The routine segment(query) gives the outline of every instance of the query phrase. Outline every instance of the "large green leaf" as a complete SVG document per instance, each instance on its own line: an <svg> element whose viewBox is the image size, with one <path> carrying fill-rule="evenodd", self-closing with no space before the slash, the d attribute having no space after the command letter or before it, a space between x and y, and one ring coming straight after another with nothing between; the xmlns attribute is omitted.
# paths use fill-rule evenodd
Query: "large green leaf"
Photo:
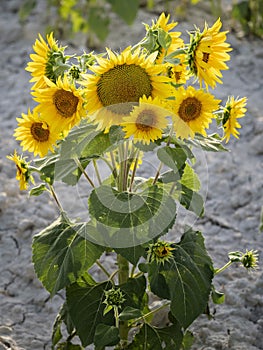
<svg viewBox="0 0 263 350"><path fill-rule="evenodd" d="M53 326L52 337L52 350L56 348L55 347L62 338L62 330L61 332L62 323L64 323L66 327L68 334L71 335L74 331L74 327L70 318L66 302L65 302L60 309ZM59 349L61 348L62 350L62 346L60 346Z"/></svg>
<svg viewBox="0 0 263 350"><path fill-rule="evenodd" d="M112 6L112 10L128 24L132 24L133 22L136 17L139 6L139 0L107 0L111 5Z"/></svg>
<svg viewBox="0 0 263 350"><path fill-rule="evenodd" d="M156 185L150 186L140 193L120 192L109 186L103 185L92 191L89 200L89 209L91 216L97 220L105 229L112 232L111 241L113 247L121 248L139 245L152 239L152 238L165 233L173 224L176 217L176 206L175 202L164 190L161 185L159 186Z"/></svg>
<svg viewBox="0 0 263 350"><path fill-rule="evenodd" d="M96 34L100 41L104 41L106 38L108 34L109 30L109 25L110 21L108 16L106 15L105 17L105 11L102 11L102 8L98 6L98 7L91 6L89 10L88 17L88 24L91 30Z"/></svg>
<svg viewBox="0 0 263 350"><path fill-rule="evenodd" d="M171 300L171 312L178 322L186 329L205 309L212 287L213 269L212 262L206 251L202 234L190 229L182 236L180 243L176 244L173 253L173 258L161 265L154 261L149 264L148 272L151 289L155 294L161 297L165 297Z"/></svg>
<svg viewBox="0 0 263 350"><path fill-rule="evenodd" d="M166 146L159 149L158 148L157 154L158 158L166 165L172 169L175 173L177 172L184 167L186 160L188 156L186 152L183 148L179 147L173 148L169 146Z"/></svg>
<svg viewBox="0 0 263 350"><path fill-rule="evenodd" d="M81 340L83 346L86 346L94 342L94 338L96 327L100 324L111 326L114 326L114 318L113 311L108 312L104 317L103 313L105 306L104 302L105 296L104 291L112 288L112 284L110 282L106 282L95 285L91 285L79 282L71 285L67 288L66 296L69 313L73 323L75 325L76 331Z"/></svg>
<svg viewBox="0 0 263 350"><path fill-rule="evenodd" d="M200 182L197 176L192 168L186 163L186 165L183 171L180 171L180 174L173 171L168 171L162 174L162 175L159 179L160 182L163 183L167 191L172 190L171 194L174 199L178 200L180 204L190 211L194 212L199 217L203 215L204 209L204 203L203 198L197 191L200 186ZM174 183L176 185L174 188Z"/></svg>
<svg viewBox="0 0 263 350"><path fill-rule="evenodd" d="M180 180L179 181L181 184L193 191L199 191L201 187L201 184L197 174L195 172L193 168L187 163L185 165L183 174Z"/></svg>
<svg viewBox="0 0 263 350"><path fill-rule="evenodd" d="M131 263L134 265L136 265L141 257L146 257L146 253L145 248L139 245L137 246L125 248L115 248L115 252L122 255L125 258Z"/></svg>
<svg viewBox="0 0 263 350"><path fill-rule="evenodd" d="M144 276L141 276L137 278L129 278L127 282L126 283L119 286L120 288L124 293L125 297L125 301L123 305L123 307L130 307L139 309L143 309L145 305L144 305L147 298L145 293L146 285L146 280Z"/></svg>
<svg viewBox="0 0 263 350"><path fill-rule="evenodd" d="M107 346L112 346L118 344L119 340L120 340L119 333L119 329L116 327L108 325L102 324L98 324L96 328L94 339L94 344L96 348L96 350L104 350L106 345Z"/></svg>
<svg viewBox="0 0 263 350"><path fill-rule="evenodd" d="M162 328L157 328L152 326L148 324L144 324L136 335L133 341L127 348L129 350L163 350L161 349L170 350L180 350L182 342L183 336L181 329L178 324Z"/></svg>
<svg viewBox="0 0 263 350"><path fill-rule="evenodd" d="M77 224L71 224L63 214L57 220L38 234L33 237L33 261L35 270L38 277L48 291L53 295L59 290L72 283L98 259L102 253L103 247L94 244L79 235L79 231L82 226Z"/></svg>
<svg viewBox="0 0 263 350"><path fill-rule="evenodd" d="M203 215L204 211L204 206L203 197L198 193L194 191L183 185L181 187L181 192L179 198L180 204L181 204L187 209L190 211L194 212L197 216L201 217Z"/></svg>

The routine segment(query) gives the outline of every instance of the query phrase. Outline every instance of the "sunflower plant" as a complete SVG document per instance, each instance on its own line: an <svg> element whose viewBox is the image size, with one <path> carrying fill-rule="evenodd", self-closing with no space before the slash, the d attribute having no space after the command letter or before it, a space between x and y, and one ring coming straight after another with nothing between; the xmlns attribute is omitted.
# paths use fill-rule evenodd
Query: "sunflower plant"
<svg viewBox="0 0 263 350"><path fill-rule="evenodd" d="M249 270L257 267L257 251L229 252L229 262L221 268L214 268L212 260L207 251L202 233L189 225L173 232L178 219L178 208L183 209L185 218L190 212L197 218L204 214L204 199L200 192L201 184L196 171L196 151L224 152L231 135L238 138L241 125L237 122L246 113L246 98L230 96L224 105L208 90L222 82L222 70L228 69L230 46L226 41L227 32L221 31L222 24L219 18L211 28L206 23L202 32L197 28L190 33L189 43L184 43L180 32L175 31L176 23L163 13L158 18L145 26L145 37L135 45L116 53L108 47L103 53L85 52L79 56L65 55L66 48L59 45L51 32L45 39L40 35L36 40L26 69L31 73L33 86L31 93L36 103L34 109L22 114L14 134L24 151L36 157L28 161L16 151L7 158L15 163L21 190L30 189L31 196L48 192L57 205L59 214L57 219L33 238L33 262L37 276L52 297L61 290L65 290L65 301L55 320L52 336L52 349L83 349L92 343L97 350L112 347L116 349L189 349L193 341L192 334L187 329L200 314L209 313L208 303L223 303L224 295L215 289L213 282L215 276L233 263L239 263ZM77 203L84 202L84 215L81 219L78 210L71 217L63 206L63 196L58 195L56 184L63 184L69 188L74 188L77 195ZM156 325L156 315L165 311L167 323ZM208 132L214 120L218 133ZM106 260L114 261L111 268ZM96 279L94 270L101 272Z"/></svg>

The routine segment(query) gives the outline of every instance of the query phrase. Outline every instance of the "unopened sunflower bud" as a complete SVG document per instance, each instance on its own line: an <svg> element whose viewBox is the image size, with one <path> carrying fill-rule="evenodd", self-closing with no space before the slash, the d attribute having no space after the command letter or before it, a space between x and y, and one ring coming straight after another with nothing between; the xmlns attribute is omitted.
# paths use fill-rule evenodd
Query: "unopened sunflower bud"
<svg viewBox="0 0 263 350"><path fill-rule="evenodd" d="M118 288L116 289L113 288L104 292L106 297L104 301L103 301L106 305L111 306L121 307L125 300L123 292Z"/></svg>
<svg viewBox="0 0 263 350"><path fill-rule="evenodd" d="M173 257L173 255L172 251L176 249L175 248L174 244L167 242L163 241L159 241L151 245L150 243L150 245L148 249L148 259L150 262L155 261L159 264L163 264L168 261Z"/></svg>
<svg viewBox="0 0 263 350"><path fill-rule="evenodd" d="M240 260L241 260L241 262L246 269L256 269L258 266L258 254L256 250L252 250L248 251L247 249L246 253L243 254Z"/></svg>

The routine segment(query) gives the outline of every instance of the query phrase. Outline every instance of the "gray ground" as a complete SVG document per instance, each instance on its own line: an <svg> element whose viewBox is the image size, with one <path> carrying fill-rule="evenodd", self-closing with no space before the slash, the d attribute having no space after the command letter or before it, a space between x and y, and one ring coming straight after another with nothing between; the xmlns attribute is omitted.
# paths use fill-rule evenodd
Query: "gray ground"
<svg viewBox="0 0 263 350"><path fill-rule="evenodd" d="M263 124L263 42L255 39L241 40L230 34L229 39L233 48L230 70L224 73L224 84L216 89L217 97L225 100L229 94L240 97L248 96L248 108L247 117L242 120L241 139L230 141L231 152L222 154L208 154L201 160L199 172L204 182L204 188L208 188L206 198L206 213L203 219L195 223L195 227L201 229L205 236L208 250L215 262L215 266L222 266L227 260L227 252L235 250L258 249L260 257L260 268L252 274L237 266L233 266L215 279L215 286L226 293L226 301L224 305L212 306L211 312L215 312L214 319L209 321L203 315L191 327L196 337L195 350L229 349L234 350L252 350L263 349L263 312L262 236L258 232L260 213L262 204ZM33 105L30 96L29 74L24 71L32 45L38 32L44 33L44 20L39 17L41 5L26 26L22 28L18 23L17 12L20 0L0 0L0 50L1 70L0 77L1 95L0 116L1 120L0 139L0 260L0 349L32 350L51 349L50 340L52 323L60 305L63 301L63 295L57 295L51 300L36 277L31 260L31 237L53 221L57 214L57 210L46 195L39 198L28 198L27 194L19 191L14 167L5 157L19 147L12 136L16 123L16 117ZM144 34L144 28L137 23L146 22L150 23L151 15L140 11L137 21L128 34L126 27L118 25L107 41L107 46L117 48L132 44ZM185 22L178 27L182 32L193 27ZM201 26L202 21L196 17L193 22Z"/></svg>

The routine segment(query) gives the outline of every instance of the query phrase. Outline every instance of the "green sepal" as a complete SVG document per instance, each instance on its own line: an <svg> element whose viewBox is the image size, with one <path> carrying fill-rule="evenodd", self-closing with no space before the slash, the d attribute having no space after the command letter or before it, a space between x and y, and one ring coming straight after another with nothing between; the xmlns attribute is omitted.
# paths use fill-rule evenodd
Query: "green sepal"
<svg viewBox="0 0 263 350"><path fill-rule="evenodd" d="M225 302L225 294L222 292L217 291L214 287L213 285L212 287L211 296L214 303L217 304L221 304Z"/></svg>

